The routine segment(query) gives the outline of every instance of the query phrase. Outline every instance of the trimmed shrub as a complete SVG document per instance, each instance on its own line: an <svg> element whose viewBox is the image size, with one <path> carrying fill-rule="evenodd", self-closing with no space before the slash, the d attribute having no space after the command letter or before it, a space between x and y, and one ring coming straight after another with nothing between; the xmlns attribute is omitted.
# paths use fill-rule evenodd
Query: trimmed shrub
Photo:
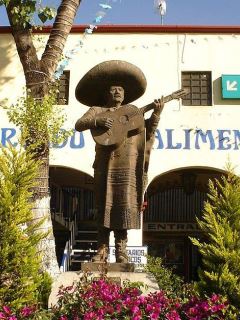
<svg viewBox="0 0 240 320"><path fill-rule="evenodd" d="M233 171L229 169L227 176L222 176L220 180L209 181L209 189L208 200L205 204L202 218L197 220L200 228L206 236L205 241L193 238L191 239L193 244L197 246L202 256L203 265L199 273L200 280L196 285L201 294L209 294L213 292L226 296L230 303L240 311L240 232L240 178L235 175Z"/></svg>
<svg viewBox="0 0 240 320"><path fill-rule="evenodd" d="M45 277L40 271L40 255L37 249L37 245L44 235L37 231L43 222L33 220L31 198L32 194L31 190L35 183L38 170L38 163L23 149L17 150L10 146L7 148L2 148L0 155L0 305L9 305L18 308L27 304L34 304L39 302L42 298L45 285ZM39 294L39 288L42 293Z"/></svg>

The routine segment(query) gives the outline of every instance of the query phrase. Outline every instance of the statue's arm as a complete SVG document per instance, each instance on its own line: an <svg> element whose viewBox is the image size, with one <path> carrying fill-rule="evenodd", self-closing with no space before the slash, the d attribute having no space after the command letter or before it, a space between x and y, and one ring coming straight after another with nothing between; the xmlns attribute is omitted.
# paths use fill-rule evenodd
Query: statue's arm
<svg viewBox="0 0 240 320"><path fill-rule="evenodd" d="M96 127L96 113L93 107L89 109L82 117L78 119L75 125L75 129L78 131L83 131L88 129L92 129Z"/></svg>
<svg viewBox="0 0 240 320"><path fill-rule="evenodd" d="M146 139L149 140L153 137L158 126L159 121L160 119L160 115L163 109L164 105L163 97L162 99L154 100L154 104L155 106L151 115L146 121L145 119L146 133Z"/></svg>
<svg viewBox="0 0 240 320"><path fill-rule="evenodd" d="M146 134L145 158L144 166L145 178L145 187L147 183L147 175L149 164L150 156L152 149L155 137L155 132L158 126L159 121L160 119L160 115L163 109L164 105L163 96L161 99L155 100L154 101L154 105L155 105L152 113L149 119L145 120Z"/></svg>

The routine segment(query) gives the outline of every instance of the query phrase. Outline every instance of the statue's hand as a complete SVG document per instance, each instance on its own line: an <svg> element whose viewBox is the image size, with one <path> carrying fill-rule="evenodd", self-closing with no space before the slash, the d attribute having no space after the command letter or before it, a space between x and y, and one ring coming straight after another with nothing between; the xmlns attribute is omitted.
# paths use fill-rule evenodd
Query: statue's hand
<svg viewBox="0 0 240 320"><path fill-rule="evenodd" d="M159 112L157 113L161 113L164 107L164 98L162 95L161 99L155 99L153 103L154 103L155 107L154 105L154 111Z"/></svg>
<svg viewBox="0 0 240 320"><path fill-rule="evenodd" d="M96 119L96 127L104 127L110 129L112 127L113 123L114 120L112 118L106 117L100 117Z"/></svg>

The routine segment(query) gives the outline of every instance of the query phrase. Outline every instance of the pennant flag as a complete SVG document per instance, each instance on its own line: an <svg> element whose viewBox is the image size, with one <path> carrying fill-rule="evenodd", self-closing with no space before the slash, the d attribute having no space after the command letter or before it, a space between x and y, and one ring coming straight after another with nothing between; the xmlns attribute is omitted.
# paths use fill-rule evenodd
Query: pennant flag
<svg viewBox="0 0 240 320"><path fill-rule="evenodd" d="M107 4L99 3L99 6L102 7L102 8L107 10L113 8L111 6Z"/></svg>
<svg viewBox="0 0 240 320"><path fill-rule="evenodd" d="M103 16L98 16L92 21L95 23L100 23L103 18Z"/></svg>

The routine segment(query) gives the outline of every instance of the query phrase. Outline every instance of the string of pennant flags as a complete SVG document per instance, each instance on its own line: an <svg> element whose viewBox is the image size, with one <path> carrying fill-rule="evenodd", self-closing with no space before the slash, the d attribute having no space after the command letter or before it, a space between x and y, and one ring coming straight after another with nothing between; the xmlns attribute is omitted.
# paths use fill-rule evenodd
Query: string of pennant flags
<svg viewBox="0 0 240 320"><path fill-rule="evenodd" d="M97 24L100 24L106 15L108 11L112 9L112 3L119 2L121 3L121 0L105 0L105 2L100 2L99 4L100 10L95 14L95 18L93 20L85 29L81 39L78 40L73 48L65 52L64 58L59 62L57 69L55 73L55 79L59 79L63 72L70 62L79 51L83 49L84 45L84 41L86 37L92 34L97 27ZM143 48L144 50L150 49L153 47L159 47L165 45L170 46L170 42L164 42L160 43L156 42L153 44L145 44L145 43L134 45L127 45L117 46L110 48L103 48L102 50L105 54L110 50L119 50ZM156 5L159 10L163 10L159 13L162 15L166 14L166 4L164 0L155 0ZM198 42L198 40L194 39L195 38L191 36L190 41L195 46ZM95 48L94 51L99 53L100 49ZM219 34L218 39L220 40L224 40ZM232 37L239 39L236 35L232 34ZM208 37L204 37L204 41L208 41ZM84 53L88 53L89 49L86 49ZM184 48L185 46L185 39L184 41ZM181 43L181 40L178 42Z"/></svg>
<svg viewBox="0 0 240 320"><path fill-rule="evenodd" d="M113 3L118 1L121 2L121 0L106 0L106 2L104 3L99 3L99 7L101 8L96 14L91 24L88 25L85 29L81 39L77 42L74 48L70 50L65 53L64 59L62 59L58 65L57 69L55 73L55 78L58 79L62 75L64 70L67 66L68 65L70 60L82 49L84 45L84 41L87 35L91 35L93 33L94 29L97 29L97 24L101 23L103 19L106 15L108 11L112 9L112 5L109 3L113 2Z"/></svg>
<svg viewBox="0 0 240 320"><path fill-rule="evenodd" d="M86 54L87 54L91 52L95 52L96 53L100 52L107 53L114 51L134 50L139 49L143 49L147 50L149 49L161 47L166 46L170 46L170 43L168 42L154 42L156 43L148 44L141 43L135 44L130 44L114 46L115 45L111 46L98 48L84 48L86 49L82 52Z"/></svg>
<svg viewBox="0 0 240 320"><path fill-rule="evenodd" d="M130 43L119 45L108 45L107 47L95 48L91 47L91 48L86 47L82 53L87 54L91 52L95 52L98 53L102 52L106 54L113 51L117 52L127 50L135 50L139 49L148 50L160 48L167 47L171 46L171 42L168 41L164 42L165 41L158 42L156 41L152 43L141 43L141 42L134 44L128 44ZM71 59L73 59L76 54L84 47L84 39L78 41L74 48L66 52L64 59L60 63L55 74L55 77L58 78L60 77L64 70L68 65ZM188 43L193 44L191 45L196 45L203 41L208 42L207 36L200 40L192 37L188 39ZM183 40L179 40L178 43L183 45L183 54L186 44ZM92 25L87 27L93 31L97 26ZM216 38L221 41L224 40L218 36ZM85 32L83 37L86 37ZM86 31L87 34L90 31Z"/></svg>

